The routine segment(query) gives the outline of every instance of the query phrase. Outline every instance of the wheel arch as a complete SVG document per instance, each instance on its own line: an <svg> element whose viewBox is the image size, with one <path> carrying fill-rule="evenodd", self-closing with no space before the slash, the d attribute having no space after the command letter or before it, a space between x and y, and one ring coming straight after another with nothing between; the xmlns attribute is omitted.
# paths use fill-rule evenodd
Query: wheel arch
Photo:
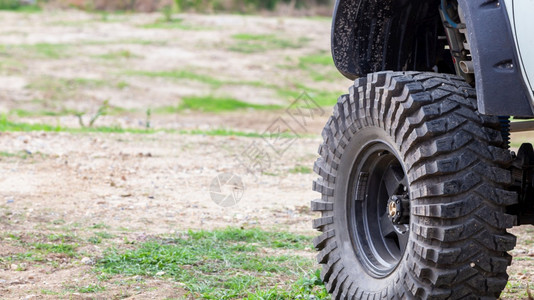
<svg viewBox="0 0 534 300"><path fill-rule="evenodd" d="M439 52L437 35L442 31L441 20L438 11L434 8L439 6L439 0L422 1L414 0L336 0L333 18L331 48L335 64L338 69L346 78L353 79L371 73L385 70L408 71L430 71L436 64L436 60L443 54Z"/></svg>
<svg viewBox="0 0 534 300"><path fill-rule="evenodd" d="M431 71L437 66L440 73L456 73L452 57L448 50L444 51L444 47L448 42L439 38L445 34L438 8L441 0L336 0L332 26L331 50L335 65L342 75L352 80L370 73L387 70L402 71ZM469 42L476 51L472 53L479 111L483 114L492 115L527 117L534 116L533 100L521 71L521 65L510 21L503 1L473 0L459 0L458 2L465 16Z"/></svg>
<svg viewBox="0 0 534 300"><path fill-rule="evenodd" d="M478 109L482 114L491 115L501 115L523 117L530 117L534 116L530 93L521 70L521 63L515 42L513 28L504 1L470 0L457 1L463 13L467 29L469 43L472 49L477 49L472 53L477 94Z"/></svg>

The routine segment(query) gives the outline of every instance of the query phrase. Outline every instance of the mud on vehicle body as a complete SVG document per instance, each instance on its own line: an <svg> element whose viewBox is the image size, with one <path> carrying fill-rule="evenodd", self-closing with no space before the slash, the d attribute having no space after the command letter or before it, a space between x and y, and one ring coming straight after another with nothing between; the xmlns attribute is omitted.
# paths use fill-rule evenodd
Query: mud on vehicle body
<svg viewBox="0 0 534 300"><path fill-rule="evenodd" d="M322 212L312 225L323 233L314 240L322 270L321 275L334 299L486 299L498 298L508 279L506 271L512 260L507 251L514 249L516 238L506 230L520 224L534 224L533 175L534 150L530 144L523 144L517 154L509 150L510 131L534 130L534 124L530 121L510 123L510 118L522 119L534 117L533 94L529 79L534 70L531 40L525 37L525 28L534 24L521 11L534 7L534 2L511 0L432 0L428 1L390 0L337 0L332 29L332 54L338 71L354 82L347 94L340 97L322 133L324 139L314 169L319 176L312 186L322 196L311 204L313 210Z"/></svg>

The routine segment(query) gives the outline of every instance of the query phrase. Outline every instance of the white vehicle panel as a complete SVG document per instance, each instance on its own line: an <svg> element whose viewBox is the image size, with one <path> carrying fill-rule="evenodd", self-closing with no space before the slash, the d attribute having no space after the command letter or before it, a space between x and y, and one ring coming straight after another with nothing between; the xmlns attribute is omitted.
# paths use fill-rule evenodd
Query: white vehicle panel
<svg viewBox="0 0 534 300"><path fill-rule="evenodd" d="M534 79L534 15L533 17L534 9L534 0L520 0L518 1L513 1L513 17L515 25L515 29L516 39L519 51L521 57L523 70L527 77L527 80L530 85L531 90Z"/></svg>

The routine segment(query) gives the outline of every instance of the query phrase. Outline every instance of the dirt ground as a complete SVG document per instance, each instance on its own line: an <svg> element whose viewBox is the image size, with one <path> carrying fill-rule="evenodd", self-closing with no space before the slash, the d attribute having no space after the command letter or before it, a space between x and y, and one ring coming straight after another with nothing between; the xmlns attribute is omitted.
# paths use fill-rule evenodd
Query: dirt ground
<svg viewBox="0 0 534 300"><path fill-rule="evenodd" d="M341 92L351 83L335 74L323 80L314 80L309 71L300 66L300 57L329 54L329 27L328 20L222 15L180 15L177 24L163 28L158 27L160 14L135 14L101 15L70 11L48 11L34 14L0 12L0 112L14 122L36 124L44 123L65 128L79 128L79 118L72 112L84 112L85 123L106 100L116 112L97 119L97 125L136 129L146 128L147 108L155 112L150 117L151 128L164 130L150 134L92 132L86 133L32 131L31 132L0 132L0 205L0 231L4 237L0 246L0 258L27 251L7 242L11 233L28 240L39 240L48 234L70 232L83 237L89 235L92 227L105 226L119 240L142 241L155 234L170 234L188 229L210 229L230 226L255 227L314 235L310 224L315 215L308 210L309 201L319 196L310 190L315 175L310 172L320 141L320 131L330 111L314 116L304 128L300 127L282 110L257 110L203 113L185 110L173 113L157 113L157 109L177 105L184 97L197 96L229 97L252 104L289 106L292 99L279 90L289 90L298 93L307 89ZM35 299L60 297L43 291L64 290L67 286L94 281L95 276L87 264L60 256L46 258L55 263L43 266L0 264L0 299ZM511 279L507 298L521 299L526 297L527 284L534 287L534 227L522 226L511 231L519 237L510 271ZM280 118L288 121L299 137L278 154L266 138L207 134L211 130L223 129L246 133L264 133ZM232 174L242 179L243 189L236 206L222 207L213 202L210 192L217 175L226 173ZM134 299L180 297L180 289L168 281L152 279L128 296ZM236 42L234 35L242 33L283 38L286 43L276 42L261 51L246 53L231 50ZM242 158L251 147L266 153L260 170ZM105 245L87 245L82 249L87 256L99 258ZM122 289L118 287L98 294L102 298L119 298ZM74 292L60 296L66 298L91 298ZM300 41L304 44L287 46L287 41ZM301 254L312 257L314 252L310 249ZM174 72L172 78L162 73ZM513 140L529 138L521 135ZM66 86L56 84L66 81Z"/></svg>

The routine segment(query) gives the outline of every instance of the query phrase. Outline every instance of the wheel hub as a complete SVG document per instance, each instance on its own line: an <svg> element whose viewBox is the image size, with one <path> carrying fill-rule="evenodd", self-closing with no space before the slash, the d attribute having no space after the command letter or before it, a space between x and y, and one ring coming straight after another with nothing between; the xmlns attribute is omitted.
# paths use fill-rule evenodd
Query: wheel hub
<svg viewBox="0 0 534 300"><path fill-rule="evenodd" d="M389 198L387 206L387 212L390 219L393 224L397 225L408 224L409 222L410 211L409 204L409 199L407 195L394 195Z"/></svg>
<svg viewBox="0 0 534 300"><path fill-rule="evenodd" d="M381 278L389 275L394 270L401 260L407 247L409 236L409 224L410 216L408 182L403 166L395 151L388 144L378 141L366 147L359 153L352 171L351 180L353 189L351 193L351 207L347 211L351 224L352 238L356 255L360 260L368 273L374 277Z"/></svg>

